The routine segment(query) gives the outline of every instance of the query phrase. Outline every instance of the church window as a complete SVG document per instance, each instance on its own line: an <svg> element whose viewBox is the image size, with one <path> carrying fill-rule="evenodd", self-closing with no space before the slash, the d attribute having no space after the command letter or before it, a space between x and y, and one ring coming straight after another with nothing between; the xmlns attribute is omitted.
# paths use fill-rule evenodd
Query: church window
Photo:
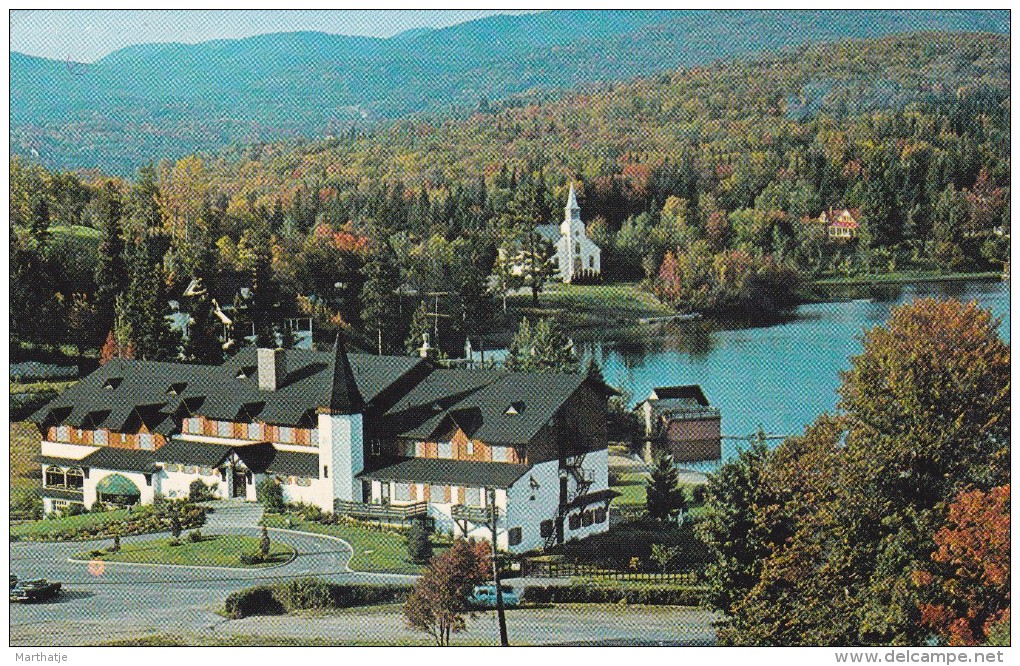
<svg viewBox="0 0 1020 666"><path fill-rule="evenodd" d="M588 268L593 268L594 258L591 256L589 256L588 259Z"/></svg>

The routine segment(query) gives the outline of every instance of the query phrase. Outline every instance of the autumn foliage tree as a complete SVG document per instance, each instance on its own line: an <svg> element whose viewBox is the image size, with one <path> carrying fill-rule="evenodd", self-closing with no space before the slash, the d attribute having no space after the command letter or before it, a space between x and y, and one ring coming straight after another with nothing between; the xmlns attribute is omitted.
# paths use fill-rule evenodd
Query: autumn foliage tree
<svg viewBox="0 0 1020 666"><path fill-rule="evenodd" d="M430 635L438 646L450 645L451 634L463 631L467 627L465 618L470 612L467 599L475 585L486 578L484 553L480 547L468 541L462 539L456 541L448 551L434 557L423 575L416 584L404 605L403 612L406 623L410 628Z"/></svg>
<svg viewBox="0 0 1020 666"><path fill-rule="evenodd" d="M949 515L944 525L934 536L935 549L931 556L931 564L915 573L915 581L921 587L924 600L920 605L922 625L931 628L942 641L950 645L977 645L985 642L995 625L1010 621L1010 484L993 488L987 492L976 490L961 493L949 506Z"/></svg>
<svg viewBox="0 0 1020 666"><path fill-rule="evenodd" d="M964 567L976 554L958 548L956 533L977 539L976 520L996 524L990 516L967 518L978 510L970 494L946 521L946 508L962 491L986 491L1009 483L1010 356L1008 345L998 336L996 319L973 303L921 299L894 309L888 322L863 334L863 353L853 358L839 390L841 414L821 417L802 437L791 438L750 467L745 456L723 467L710 483L704 533L718 561L709 567L710 604L727 614L723 642L756 645L923 644L936 628L949 641L981 641L1004 609L999 563L987 570ZM976 547L993 563L1003 544ZM996 517L1004 510L992 498L986 502Z"/></svg>

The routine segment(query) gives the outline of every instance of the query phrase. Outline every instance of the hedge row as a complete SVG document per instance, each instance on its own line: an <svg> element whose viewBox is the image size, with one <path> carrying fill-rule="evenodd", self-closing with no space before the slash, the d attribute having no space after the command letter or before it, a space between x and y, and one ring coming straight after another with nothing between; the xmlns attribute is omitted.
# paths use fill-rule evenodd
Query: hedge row
<svg viewBox="0 0 1020 666"><path fill-rule="evenodd" d="M230 593L225 601L225 613L234 619L258 615L277 615L299 610L331 610L378 604L403 602L410 591L409 587L394 585L347 584L331 583L311 578L305 578L267 586L258 586Z"/></svg>
<svg viewBox="0 0 1020 666"><path fill-rule="evenodd" d="M697 587L662 585L645 585L633 587L591 584L573 584L564 586L527 586L523 600L530 603L619 603L653 605L697 606L701 605L705 588Z"/></svg>

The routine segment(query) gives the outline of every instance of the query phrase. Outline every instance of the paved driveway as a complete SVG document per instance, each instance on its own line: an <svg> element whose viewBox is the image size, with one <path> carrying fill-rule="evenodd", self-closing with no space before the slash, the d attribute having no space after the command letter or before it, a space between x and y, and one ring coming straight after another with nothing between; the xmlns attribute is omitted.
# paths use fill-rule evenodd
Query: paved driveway
<svg viewBox="0 0 1020 666"><path fill-rule="evenodd" d="M396 574L354 573L347 569L352 550L345 542L312 534L270 529L271 538L294 546L298 557L285 565L263 570L190 568L106 563L101 575L90 574L87 564L68 561L69 556L110 544L108 540L82 543L11 543L11 573L63 581L65 594L57 600L39 604L10 604L10 644L16 646L69 646L95 644L155 634L170 634L210 638L257 635L294 640L327 638L337 644L367 642L402 644L423 638L404 627L399 608L353 609L322 617L258 617L229 621L215 613L232 590L310 575L339 582L411 583L415 577ZM711 644L715 641L711 613L689 608L573 605L508 611L511 641L517 644ZM203 528L207 533L260 535L257 515L224 511ZM495 614L490 612L469 621L469 629L454 642L486 645L495 634ZM166 533L124 538L125 543L165 537Z"/></svg>
<svg viewBox="0 0 1020 666"><path fill-rule="evenodd" d="M410 583L414 577L395 574L354 573L347 570L352 553L348 543L319 535L270 529L272 539L292 545L298 556L286 565L261 570L176 567L106 563L100 575L91 574L86 563L68 562L69 556L110 545L110 540L70 543L10 543L11 572L22 577L42 577L63 582L64 595L53 602L37 604L10 604L11 645L79 645L156 632L202 633L225 621L212 611L219 609L228 593L258 584L266 584L299 577L314 576L336 581ZM216 511L203 529L208 533L260 536L262 528L254 527L260 516L226 511L217 518ZM165 537L164 533L122 538L125 543Z"/></svg>

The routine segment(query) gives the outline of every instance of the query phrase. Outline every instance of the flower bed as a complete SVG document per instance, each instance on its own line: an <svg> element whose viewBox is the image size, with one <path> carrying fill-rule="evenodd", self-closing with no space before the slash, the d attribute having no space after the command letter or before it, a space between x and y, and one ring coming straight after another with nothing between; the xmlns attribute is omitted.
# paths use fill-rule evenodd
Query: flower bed
<svg viewBox="0 0 1020 666"><path fill-rule="evenodd" d="M10 541L81 541L109 537L116 533L122 536L128 536L170 530L171 515L177 514L182 529L190 529L202 526L205 521L205 509L182 500L174 500L128 509L90 513L53 519L45 519L12 525Z"/></svg>

